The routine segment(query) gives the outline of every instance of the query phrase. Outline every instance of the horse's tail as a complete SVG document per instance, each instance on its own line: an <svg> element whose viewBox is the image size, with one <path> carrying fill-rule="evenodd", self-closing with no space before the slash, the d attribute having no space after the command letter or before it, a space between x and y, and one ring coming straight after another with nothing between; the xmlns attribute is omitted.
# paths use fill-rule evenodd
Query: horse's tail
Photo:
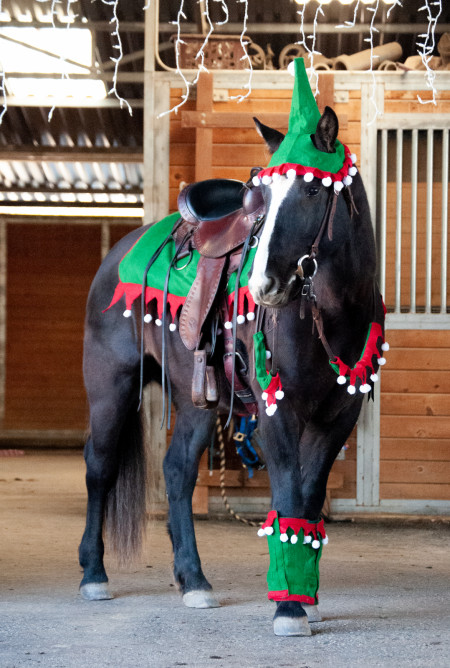
<svg viewBox="0 0 450 668"><path fill-rule="evenodd" d="M140 414L132 407L122 428L119 444L118 459L118 473L116 482L108 495L105 514L105 526L107 539L121 566L129 564L140 554L146 525L146 495L147 469Z"/></svg>

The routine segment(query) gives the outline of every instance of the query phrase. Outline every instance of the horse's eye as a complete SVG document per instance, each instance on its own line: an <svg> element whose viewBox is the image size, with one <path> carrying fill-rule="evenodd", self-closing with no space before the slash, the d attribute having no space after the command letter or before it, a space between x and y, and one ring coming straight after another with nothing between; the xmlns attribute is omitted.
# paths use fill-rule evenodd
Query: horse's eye
<svg viewBox="0 0 450 668"><path fill-rule="evenodd" d="M315 197L319 192L319 187L314 185L308 187L306 195L308 196L306 197Z"/></svg>

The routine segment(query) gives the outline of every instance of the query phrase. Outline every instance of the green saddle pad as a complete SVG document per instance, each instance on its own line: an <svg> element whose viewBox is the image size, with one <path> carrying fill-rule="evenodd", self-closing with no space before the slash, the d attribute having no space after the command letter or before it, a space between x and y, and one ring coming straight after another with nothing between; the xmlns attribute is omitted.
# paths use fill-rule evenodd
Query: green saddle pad
<svg viewBox="0 0 450 668"><path fill-rule="evenodd" d="M133 303L141 297L145 271L150 258L170 234L175 224L180 218L180 214L176 212L166 217L149 228L134 244L120 261L118 270L119 280L110 304L105 311L125 297L125 317L131 317ZM146 321L154 320L160 324L164 306L164 287L168 271L176 251L174 241L170 240L148 271L145 288L145 300L147 311ZM168 309L174 321L178 311L184 304L197 272L197 266L201 255L194 249L191 258L185 257L170 269L167 301ZM237 305L239 323L244 322L246 316L251 321L254 317L255 304L248 289L248 276L257 248L251 248L248 252L239 281ZM236 271L228 279L227 290L230 318L232 314L236 288Z"/></svg>

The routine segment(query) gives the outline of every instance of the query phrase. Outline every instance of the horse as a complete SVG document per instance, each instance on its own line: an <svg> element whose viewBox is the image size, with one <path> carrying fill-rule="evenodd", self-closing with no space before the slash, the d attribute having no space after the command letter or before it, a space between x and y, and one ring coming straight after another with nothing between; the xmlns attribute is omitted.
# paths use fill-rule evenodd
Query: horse
<svg viewBox="0 0 450 668"><path fill-rule="evenodd" d="M358 375L347 392L329 361L345 359L349 369L357 368L371 323L384 321L383 304L376 285L376 252L368 202L361 177L356 173L348 196L334 194L318 179L284 178L259 183L258 190L264 201L265 217L256 233L258 244L247 284L258 310L259 327L272 346L272 359L283 385L276 412L269 411L254 373L248 372L248 384L258 404L260 443L271 482L272 507L281 518L299 518L316 525L320 520L330 468L357 422L365 393L372 389L375 373L369 379ZM197 479L199 459L211 440L217 415L229 412L232 393L224 369L222 335L219 329L213 361L219 386L219 407L202 409L193 405L190 385L196 352L186 348L177 329L164 339L164 327L142 326L142 315L136 307L124 318L120 307L106 308L115 289L120 259L138 240L146 228L137 229L119 241L103 262L94 278L88 298L85 325L83 370L90 411L90 432L85 446L86 478L88 497L86 526L79 550L79 561L85 572L79 589L86 600L111 599L104 563L103 529L105 525L113 547L123 560L138 552L146 521L145 457L138 406L141 386L153 381L161 383L165 375L162 350L164 342L168 351L166 363L171 380L171 399L176 410L174 433L163 464L168 501L168 529L173 547L175 579L186 606L204 608L219 606L203 570L195 540L191 498ZM310 635L309 619L320 619L316 603L293 599L277 600L273 623L276 635ZM338 132L338 119L328 106L321 117L312 141L320 151L333 152ZM240 358L252 369L255 322L248 320L236 329ZM285 135L255 120L257 130L271 153L277 150ZM242 404L237 398L231 411L243 413ZM379 363L370 352L375 372Z"/></svg>

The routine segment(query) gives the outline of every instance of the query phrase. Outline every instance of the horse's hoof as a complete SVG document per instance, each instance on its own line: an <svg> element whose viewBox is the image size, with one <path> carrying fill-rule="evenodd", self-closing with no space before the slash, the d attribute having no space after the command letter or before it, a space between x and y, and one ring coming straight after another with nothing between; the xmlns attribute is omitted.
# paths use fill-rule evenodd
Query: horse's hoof
<svg viewBox="0 0 450 668"><path fill-rule="evenodd" d="M183 595L183 602L187 607L204 609L207 608L215 608L220 607L220 604L212 594L210 591L204 590L193 590L188 592Z"/></svg>
<svg viewBox="0 0 450 668"><path fill-rule="evenodd" d="M300 617L295 617L279 616L274 618L274 634L278 636L309 636L313 635L309 626L307 615Z"/></svg>
<svg viewBox="0 0 450 668"><path fill-rule="evenodd" d="M307 615L308 621L311 622L321 622L322 618L317 604L312 605L304 603L302 603L302 606Z"/></svg>
<svg viewBox="0 0 450 668"><path fill-rule="evenodd" d="M80 589L80 593L83 599L91 601L98 600L109 600L113 598L113 597L109 591L107 583L88 583L81 586Z"/></svg>

